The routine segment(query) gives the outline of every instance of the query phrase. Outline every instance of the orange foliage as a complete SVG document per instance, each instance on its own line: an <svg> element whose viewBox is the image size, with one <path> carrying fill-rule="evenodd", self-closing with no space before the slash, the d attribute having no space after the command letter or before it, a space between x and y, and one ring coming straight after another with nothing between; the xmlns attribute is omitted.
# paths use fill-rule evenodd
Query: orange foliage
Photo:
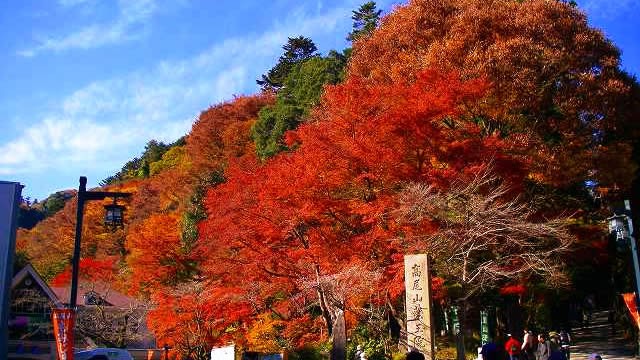
<svg viewBox="0 0 640 360"><path fill-rule="evenodd" d="M274 96L265 92L259 95L236 97L231 101L214 106L203 112L193 126L187 140L187 152L192 161L195 173L205 174L223 167L227 164L230 158L238 157L253 151L253 143L250 136L249 130L258 113L261 108L274 102Z"/></svg>
<svg viewBox="0 0 640 360"><path fill-rule="evenodd" d="M444 118L458 114L460 104L480 97L486 85L481 81L460 82L455 74L445 76L429 71L417 74L415 81L410 83L374 84L352 76L345 84L328 88L322 106L312 115L317 121L304 125L287 138L298 143L297 152L279 155L261 167L251 157L232 163L226 174L229 181L210 190L207 198L208 218L202 223L199 250L203 258L203 272L207 277L220 280L220 286L231 284L242 289L259 311L275 311L290 323L305 319L299 302L312 303L319 301L312 285L318 277L342 279L346 270L353 266L378 271L395 263L393 255L419 249L396 239L407 229L399 227L388 210L394 207L397 193L407 181L416 180L444 187L453 176L474 173L491 161L509 165L512 173L519 173L517 163L501 155L501 141L495 137L481 138L473 135L478 131L474 123L464 123L453 129L443 125ZM343 306L357 306L378 290L399 293L395 288L402 287L402 281L388 281L396 271L377 279L361 274L360 281L376 281L373 287L359 289L355 283L344 289L334 281L331 296L341 298ZM293 330L292 336L302 336Z"/></svg>
<svg viewBox="0 0 640 360"><path fill-rule="evenodd" d="M247 348L251 351L267 353L275 353L281 351L281 345L279 345L277 341L282 329L284 326L284 322L275 318L272 314L265 313L258 316L256 320L249 329L246 334Z"/></svg>
<svg viewBox="0 0 640 360"><path fill-rule="evenodd" d="M30 230L19 230L17 240L17 249L25 251L29 254L32 264L46 279L52 278L64 270L70 263L74 247L77 200L73 199L66 203L65 207L54 215L46 219ZM126 253L124 246L124 240L125 234L123 229L112 229L104 226L104 205L112 203L111 198L101 201L90 201L85 204L81 250L81 257L102 259L114 257L122 261ZM135 192L137 188L137 182L131 182L117 186L111 186L103 190L109 191ZM127 201L120 199L118 203L125 206L127 214L131 211Z"/></svg>
<svg viewBox="0 0 640 360"><path fill-rule="evenodd" d="M132 271L131 282L134 289L143 289L148 286L156 286L175 283L180 276L181 272L189 272L194 260L188 252L183 251L180 236L179 216L175 214L153 214L140 223L132 226L128 233L126 246L131 252L127 260Z"/></svg>
<svg viewBox="0 0 640 360"><path fill-rule="evenodd" d="M589 27L585 16L580 10L561 1L534 0L514 1L451 0L411 0L408 5L401 6L383 20L381 26L369 37L355 43L349 71L351 75L384 82L401 82L413 79L425 68L436 68L445 71L457 71L463 79L486 78L491 85L484 98L465 103L464 116L477 118L486 133L507 136L513 154L520 154L530 159L532 178L554 184L566 184L584 180L592 169L607 168L594 174L601 182L630 181L629 166L620 166L598 161L604 148L593 147L595 141L631 141L638 133L638 126L629 126L638 113L638 95L631 92L633 80L619 69L619 52L600 31ZM626 165L631 161L630 150L617 153Z"/></svg>

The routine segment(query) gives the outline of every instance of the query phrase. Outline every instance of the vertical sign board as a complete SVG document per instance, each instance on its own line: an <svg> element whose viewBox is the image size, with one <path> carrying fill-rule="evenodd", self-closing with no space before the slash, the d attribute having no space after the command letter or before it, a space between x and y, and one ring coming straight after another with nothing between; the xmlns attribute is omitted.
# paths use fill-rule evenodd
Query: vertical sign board
<svg viewBox="0 0 640 360"><path fill-rule="evenodd" d="M415 349L424 354L427 359L435 359L434 334L430 296L430 273L429 268L428 255L424 254L418 255L405 255L404 259L405 273L406 306L407 322L407 343L410 350Z"/></svg>
<svg viewBox="0 0 640 360"><path fill-rule="evenodd" d="M489 328L488 315L488 311L486 310L481 310L480 315L480 326L481 344L483 345L488 343L489 341Z"/></svg>
<svg viewBox="0 0 640 360"><path fill-rule="evenodd" d="M452 306L451 311L451 318L453 330L453 334L457 337L460 333L460 324L458 314L458 307L456 306Z"/></svg>
<svg viewBox="0 0 640 360"><path fill-rule="evenodd" d="M8 354L8 326L10 291L10 286L13 274L13 257L15 249L15 243L17 223L18 209L21 193L22 186L18 183L0 181L0 275L1 279L0 290L0 298L2 302L0 305L0 354Z"/></svg>

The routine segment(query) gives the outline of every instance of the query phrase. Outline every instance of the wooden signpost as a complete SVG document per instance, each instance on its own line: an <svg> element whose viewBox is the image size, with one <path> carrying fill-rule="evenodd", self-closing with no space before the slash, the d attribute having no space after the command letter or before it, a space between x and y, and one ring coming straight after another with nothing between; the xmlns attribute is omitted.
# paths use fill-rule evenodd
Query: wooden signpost
<svg viewBox="0 0 640 360"><path fill-rule="evenodd" d="M407 326L407 342L409 350L416 350L424 354L427 359L435 359L435 344L431 302L431 280L430 276L428 255L424 254L418 255L405 255L404 259L405 271L405 277Z"/></svg>

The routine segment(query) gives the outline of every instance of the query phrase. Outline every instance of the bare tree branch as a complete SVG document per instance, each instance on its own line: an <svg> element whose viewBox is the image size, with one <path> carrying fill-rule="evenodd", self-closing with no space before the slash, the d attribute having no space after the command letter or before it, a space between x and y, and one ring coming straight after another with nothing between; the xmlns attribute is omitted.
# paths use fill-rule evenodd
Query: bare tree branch
<svg viewBox="0 0 640 360"><path fill-rule="evenodd" d="M436 223L439 227L438 231L412 239L435 258L438 272L460 282L466 289L467 296L483 289L494 287L504 281L515 280L534 274L541 275L550 286L563 286L568 281L559 256L568 250L574 240L567 230L567 220L559 218L538 220L535 208L521 199L510 196L510 190L490 169L482 172L472 179L455 181L445 192L421 183L413 183L407 186L402 195L397 215L401 221L413 224L429 221Z"/></svg>

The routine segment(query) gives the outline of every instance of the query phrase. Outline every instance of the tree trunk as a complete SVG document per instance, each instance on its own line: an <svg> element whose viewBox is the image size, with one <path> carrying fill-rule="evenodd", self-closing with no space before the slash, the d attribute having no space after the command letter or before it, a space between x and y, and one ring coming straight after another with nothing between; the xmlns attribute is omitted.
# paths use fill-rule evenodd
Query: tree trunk
<svg viewBox="0 0 640 360"><path fill-rule="evenodd" d="M466 354L464 341L464 334L465 316L466 308L465 304L460 304L462 305L457 306L458 310L458 321L459 323L457 331L454 335L455 335L456 345L457 360L466 360Z"/></svg>
<svg viewBox="0 0 640 360"><path fill-rule="evenodd" d="M333 341L331 355L331 360L346 360L346 331L344 311L341 309L335 310L335 321L333 325Z"/></svg>
<svg viewBox="0 0 640 360"><path fill-rule="evenodd" d="M316 289L321 310L323 318L327 327L328 335L331 337L333 333L333 326L335 321L332 317L330 312L329 305L326 300L325 294L320 282L320 270L318 265L314 266L317 279L317 289Z"/></svg>

